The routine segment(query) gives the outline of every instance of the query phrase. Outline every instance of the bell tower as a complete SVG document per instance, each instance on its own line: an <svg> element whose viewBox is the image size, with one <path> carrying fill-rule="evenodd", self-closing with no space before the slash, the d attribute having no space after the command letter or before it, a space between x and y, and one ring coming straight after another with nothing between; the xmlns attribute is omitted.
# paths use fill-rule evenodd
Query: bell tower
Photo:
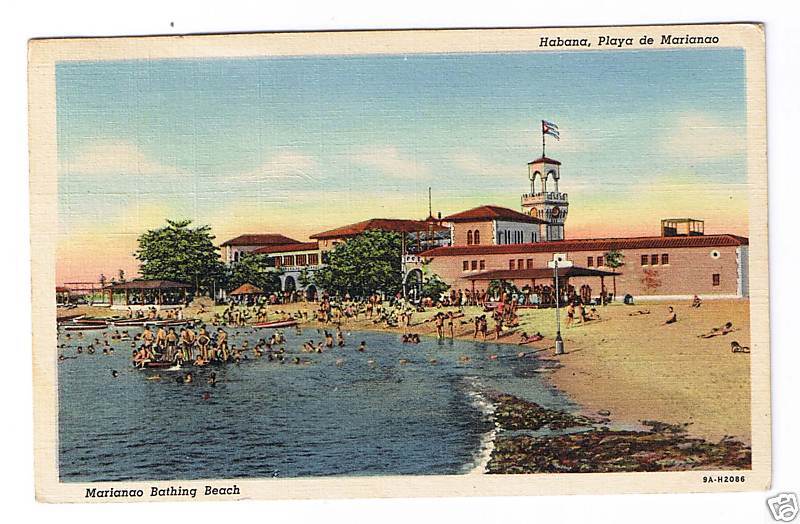
<svg viewBox="0 0 800 524"><path fill-rule="evenodd" d="M568 195L559 191L559 184L561 163L556 160L543 156L528 164L528 177L530 181L530 193L523 194L521 198L522 212L546 221L542 235L544 241L562 240L565 238L564 225L568 212Z"/></svg>

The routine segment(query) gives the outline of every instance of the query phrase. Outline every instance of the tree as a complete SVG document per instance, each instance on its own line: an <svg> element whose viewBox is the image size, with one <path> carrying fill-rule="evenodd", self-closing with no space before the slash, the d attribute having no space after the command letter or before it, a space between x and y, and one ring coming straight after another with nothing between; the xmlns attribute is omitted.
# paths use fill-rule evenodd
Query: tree
<svg viewBox="0 0 800 524"><path fill-rule="evenodd" d="M365 297L374 293L395 294L402 288L401 249L401 236L394 232L371 230L363 233L337 246L327 257L327 265L316 271L313 276L314 284L334 295L343 295L348 293L353 297Z"/></svg>
<svg viewBox="0 0 800 524"><path fill-rule="evenodd" d="M497 297L500 301L519 292L516 286L512 283L505 280L491 280L487 288L487 294L491 297Z"/></svg>
<svg viewBox="0 0 800 524"><path fill-rule="evenodd" d="M306 288L313 283L312 275L309 272L307 267L303 267L298 276L298 282L302 288Z"/></svg>
<svg viewBox="0 0 800 524"><path fill-rule="evenodd" d="M624 254L618 250L613 249L604 254L605 260L605 265L615 270L624 265ZM612 284L613 294L616 298L616 274L612 278Z"/></svg>
<svg viewBox="0 0 800 524"><path fill-rule="evenodd" d="M439 300L442 294L443 294L449 290L451 286L445 283L438 275L434 274L429 276L423 282L421 290L421 296L425 298L430 298L435 301Z"/></svg>
<svg viewBox="0 0 800 524"><path fill-rule="evenodd" d="M123 269L119 269L118 272L118 280L121 284L122 283L126 282L125 277L125 272Z"/></svg>
<svg viewBox="0 0 800 524"><path fill-rule="evenodd" d="M133 256L140 261L139 272L144 279L161 279L193 284L197 291L208 291L224 278L225 267L213 242L215 238L208 225L190 228L191 220L167 220L167 225L159 229L149 230L138 238L139 247Z"/></svg>
<svg viewBox="0 0 800 524"><path fill-rule="evenodd" d="M275 292L281 290L280 272L275 270L268 256L264 254L242 253L238 261L230 266L227 274L226 283L226 290L231 291L246 283L249 283L258 287L267 293Z"/></svg>

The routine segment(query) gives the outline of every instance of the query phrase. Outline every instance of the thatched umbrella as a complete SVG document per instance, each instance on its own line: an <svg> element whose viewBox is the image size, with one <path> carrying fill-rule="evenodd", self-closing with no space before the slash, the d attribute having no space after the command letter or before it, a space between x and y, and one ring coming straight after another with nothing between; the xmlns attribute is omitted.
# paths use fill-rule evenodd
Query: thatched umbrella
<svg viewBox="0 0 800 524"><path fill-rule="evenodd" d="M237 288L233 291L229 293L231 296L246 295L260 295L264 294L264 291L257 287L249 283L245 283Z"/></svg>

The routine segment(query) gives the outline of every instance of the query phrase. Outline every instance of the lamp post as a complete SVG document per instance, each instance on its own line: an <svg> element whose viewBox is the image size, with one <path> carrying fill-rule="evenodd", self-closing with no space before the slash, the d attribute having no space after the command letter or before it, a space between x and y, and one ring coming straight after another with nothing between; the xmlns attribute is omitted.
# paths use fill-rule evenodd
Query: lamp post
<svg viewBox="0 0 800 524"><path fill-rule="evenodd" d="M553 268L554 272L555 291L556 303L556 330L557 328L555 343L555 354L560 355L565 353L563 341L560 330L560 293L558 277L558 272L559 264L563 267L572 267L573 263L567 259L566 254L561 254L557 253L553 255L553 260L548 262L548 266Z"/></svg>

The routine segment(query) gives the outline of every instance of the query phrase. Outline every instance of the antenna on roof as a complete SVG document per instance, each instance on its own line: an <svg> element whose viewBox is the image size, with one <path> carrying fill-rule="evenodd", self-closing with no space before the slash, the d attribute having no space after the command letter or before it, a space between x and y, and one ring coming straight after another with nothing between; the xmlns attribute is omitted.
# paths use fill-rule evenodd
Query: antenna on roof
<svg viewBox="0 0 800 524"><path fill-rule="evenodd" d="M432 189L429 185L428 191L429 195L429 215L427 216L431 217L433 216L432 213Z"/></svg>

